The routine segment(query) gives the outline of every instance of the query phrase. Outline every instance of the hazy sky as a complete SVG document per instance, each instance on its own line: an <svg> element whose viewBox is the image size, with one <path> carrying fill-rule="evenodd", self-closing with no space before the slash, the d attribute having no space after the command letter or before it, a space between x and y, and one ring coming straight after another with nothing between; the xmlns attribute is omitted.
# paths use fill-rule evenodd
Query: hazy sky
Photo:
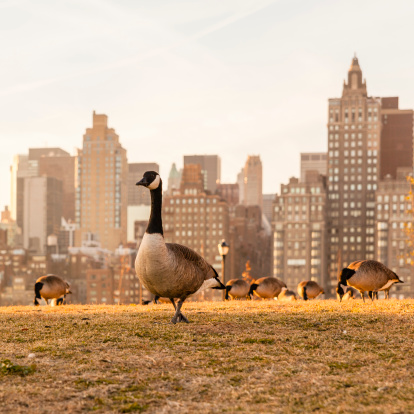
<svg viewBox="0 0 414 414"><path fill-rule="evenodd" d="M234 182L248 154L261 154L264 170L264 193L278 192L281 183L299 174L299 152L326 151L327 98L341 96L343 82L355 51L367 81L368 93L375 96L399 96L401 108L414 108L414 1L326 0L206 0L202 1L146 0L71 0L0 0L0 195L0 208L9 203L9 168L14 154L27 153L29 147L49 146L60 147L72 153L76 147L81 147L83 133L92 123L92 112L105 113L127 151L129 162L159 162L163 178L167 177L172 161L181 167L184 154L219 154L222 159L222 182Z"/></svg>

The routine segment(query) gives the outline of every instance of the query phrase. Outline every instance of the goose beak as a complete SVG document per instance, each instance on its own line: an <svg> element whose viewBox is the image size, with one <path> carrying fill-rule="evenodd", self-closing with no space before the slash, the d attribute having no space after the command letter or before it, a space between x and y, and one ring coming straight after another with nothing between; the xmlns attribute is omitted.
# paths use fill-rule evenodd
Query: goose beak
<svg viewBox="0 0 414 414"><path fill-rule="evenodd" d="M135 184L138 186L143 186L147 187L149 184L146 179L145 177L143 178Z"/></svg>

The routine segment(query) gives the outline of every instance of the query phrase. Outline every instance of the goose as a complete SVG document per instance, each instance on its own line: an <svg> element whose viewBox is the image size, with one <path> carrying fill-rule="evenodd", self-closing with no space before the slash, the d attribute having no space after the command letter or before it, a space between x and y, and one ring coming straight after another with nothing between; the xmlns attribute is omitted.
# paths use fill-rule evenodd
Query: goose
<svg viewBox="0 0 414 414"><path fill-rule="evenodd" d="M175 313L171 321L174 325L178 322L184 322L188 323L188 319L182 314L181 309L184 302L189 296L196 294L208 288L219 289L225 289L216 271L207 261L194 251L187 247L176 243L166 243L163 236L162 215L162 181L160 175L153 171L147 171L136 185L149 188L151 197L151 212L147 228L139 248L135 263L135 270L140 281L154 296L169 298L175 309ZM175 298L179 298L176 305Z"/></svg>
<svg viewBox="0 0 414 414"><path fill-rule="evenodd" d="M379 300L378 295L378 291L374 292L370 291L368 293L369 296L372 300L375 299ZM389 299L389 292L392 286L391 285L388 289L384 289L384 299Z"/></svg>
<svg viewBox="0 0 414 414"><path fill-rule="evenodd" d="M303 298L303 300L313 299L317 297L318 295L326 293L323 290L316 281L303 281L298 284L298 288L297 288L299 296Z"/></svg>
<svg viewBox="0 0 414 414"><path fill-rule="evenodd" d="M344 292L343 287L349 286L353 287L359 291L365 303L365 292L369 292L388 291L394 283L404 283L394 272L378 261L370 260L360 260L352 263L342 270L336 290L341 302ZM370 296L373 301L373 293Z"/></svg>
<svg viewBox="0 0 414 414"><path fill-rule="evenodd" d="M349 287L348 288L343 297L343 300L348 300L355 299L355 296L354 289L353 289Z"/></svg>
<svg viewBox="0 0 414 414"><path fill-rule="evenodd" d="M282 282L278 279L274 277L264 277L257 280L250 285L249 296L251 297L252 293L259 297L264 299L278 297L282 290L286 285L284 286L284 282Z"/></svg>
<svg viewBox="0 0 414 414"><path fill-rule="evenodd" d="M38 300L43 298L46 302L48 304L49 299L56 299L56 303L61 297L65 297L65 295L71 293L69 289L70 285L59 277L50 273L49 275L43 276L37 279L34 288L35 295L34 300L34 306L40 306Z"/></svg>
<svg viewBox="0 0 414 414"><path fill-rule="evenodd" d="M293 301L297 300L296 294L293 291L286 288L282 288L282 290L280 294L278 296L278 300L287 301Z"/></svg>
<svg viewBox="0 0 414 414"><path fill-rule="evenodd" d="M62 295L58 298L53 298L51 301L51 306L60 306L66 304L65 298L66 300L66 294L64 295Z"/></svg>
<svg viewBox="0 0 414 414"><path fill-rule="evenodd" d="M226 292L225 299L228 300L229 298L233 299L246 297L250 299L249 292L250 288L250 284L246 281L242 279L232 279L226 283Z"/></svg>

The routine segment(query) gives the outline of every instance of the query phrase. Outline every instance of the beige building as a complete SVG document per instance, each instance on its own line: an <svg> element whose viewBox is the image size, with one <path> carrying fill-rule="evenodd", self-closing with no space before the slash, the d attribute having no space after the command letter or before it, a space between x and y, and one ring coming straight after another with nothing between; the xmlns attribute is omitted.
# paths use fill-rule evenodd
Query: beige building
<svg viewBox="0 0 414 414"><path fill-rule="evenodd" d="M119 142L119 137L112 128L108 128L106 115L99 115L93 112L93 127L86 130L83 139L83 148L79 151L77 159L76 202L76 222L79 228L76 234L75 246L81 246L82 242L90 233L94 234L102 247L114 251L121 243L125 245L127 236L127 186L128 168L126 151Z"/></svg>
<svg viewBox="0 0 414 414"><path fill-rule="evenodd" d="M12 219L17 220L17 208L18 178L32 177L38 175L37 162L34 166L33 162L29 162L29 156L21 154L14 156L12 164L10 167L11 189L10 200L10 211Z"/></svg>
<svg viewBox="0 0 414 414"><path fill-rule="evenodd" d="M328 195L329 199L328 216L328 226L329 242L328 262L331 285L330 293L332 294L337 283L338 267L338 261L342 261L341 268L356 260L365 259L374 259L375 253L374 237L375 227L375 191L377 190L379 174L379 148L381 128L381 98L368 97L366 83L362 76L362 72L356 57L354 57L348 72L348 78L343 87L343 93L341 98L329 99L328 120Z"/></svg>
<svg viewBox="0 0 414 414"><path fill-rule="evenodd" d="M327 176L327 153L325 152L323 153L300 153L301 158L300 169L301 167L300 177L300 181L305 183L306 179L306 175L308 171L315 171L322 175Z"/></svg>
<svg viewBox="0 0 414 414"><path fill-rule="evenodd" d="M313 175L307 174L308 182L302 183L296 178L291 178L288 185L281 185L281 194L276 196L274 204L273 229L273 275L285 281L289 288L296 290L298 283L304 280L313 280L318 282L321 286L325 287L327 283L326 256L326 179L315 172Z"/></svg>
<svg viewBox="0 0 414 414"><path fill-rule="evenodd" d="M221 179L221 158L217 155L184 155L184 166L191 164L196 164L200 165L203 176L203 184L204 190L208 191L212 194L214 194Z"/></svg>
<svg viewBox="0 0 414 414"><path fill-rule="evenodd" d="M262 183L262 164L259 156L248 156L246 163L242 171L243 173L243 187L241 204L248 205L257 205L263 208Z"/></svg>
<svg viewBox="0 0 414 414"><path fill-rule="evenodd" d="M45 177L34 177L18 178L17 183L18 192L17 197L17 224L22 229L23 247L38 253L46 253L47 249L47 237L53 234L57 236L60 229L62 213L62 182L55 178L43 176Z"/></svg>
<svg viewBox="0 0 414 414"><path fill-rule="evenodd" d="M412 248L409 244L406 230L407 226L412 226L413 220L413 215L407 211L412 209L411 202L405 198L411 189L406 177L413 174L412 168L398 168L395 180L390 174L379 182L379 186L376 192L376 202L375 249L376 259L383 263L396 273L404 282L404 284L397 284L390 290L390 297L395 297L399 298L408 297L413 297L414 293L414 268L411 264L412 258L409 253Z"/></svg>

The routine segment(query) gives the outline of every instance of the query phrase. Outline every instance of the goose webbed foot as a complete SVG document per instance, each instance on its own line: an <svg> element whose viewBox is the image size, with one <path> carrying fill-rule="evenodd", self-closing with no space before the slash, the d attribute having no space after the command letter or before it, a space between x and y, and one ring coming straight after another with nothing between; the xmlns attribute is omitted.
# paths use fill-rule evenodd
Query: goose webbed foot
<svg viewBox="0 0 414 414"><path fill-rule="evenodd" d="M182 322L189 323L188 319L181 313L181 308L184 301L180 299L177 304L177 307L175 304L174 299L170 299L176 311L174 317L172 318L171 323L175 324L178 322Z"/></svg>

